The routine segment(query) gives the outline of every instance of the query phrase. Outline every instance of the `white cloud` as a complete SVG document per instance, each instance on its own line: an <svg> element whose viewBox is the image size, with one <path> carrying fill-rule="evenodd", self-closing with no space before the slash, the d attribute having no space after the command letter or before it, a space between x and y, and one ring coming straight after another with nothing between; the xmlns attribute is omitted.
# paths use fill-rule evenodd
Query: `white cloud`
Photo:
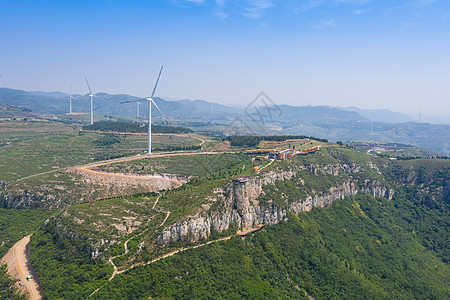
<svg viewBox="0 0 450 300"><path fill-rule="evenodd" d="M223 8L225 6L226 0L216 0L216 4L218 8Z"/></svg>
<svg viewBox="0 0 450 300"><path fill-rule="evenodd" d="M245 8L243 13L241 14L244 16L248 18L255 19L260 18L263 14L264 10L265 10L274 6L273 2L270 0L248 0L248 5L249 3L250 7Z"/></svg>
<svg viewBox="0 0 450 300"><path fill-rule="evenodd" d="M367 12L367 10L354 10L354 14L359 15L363 14Z"/></svg>
<svg viewBox="0 0 450 300"><path fill-rule="evenodd" d="M336 0L337 3L352 4L357 5L361 5L366 3L370 1L371 0Z"/></svg>
<svg viewBox="0 0 450 300"><path fill-rule="evenodd" d="M216 0L216 8L214 14L215 15L222 19L224 19L228 17L227 12L226 14L223 10L225 6L226 0Z"/></svg>
<svg viewBox="0 0 450 300"><path fill-rule="evenodd" d="M228 16L225 12L221 11L218 11L214 12L214 15L222 19L226 19Z"/></svg>
<svg viewBox="0 0 450 300"><path fill-rule="evenodd" d="M322 0L309 0L308 2L300 6L297 6L293 8L295 13L297 14L303 12L305 12L321 5L326 1Z"/></svg>
<svg viewBox="0 0 450 300"><path fill-rule="evenodd" d="M413 5L418 6L427 6L439 1L440 0L415 0L413 3Z"/></svg>
<svg viewBox="0 0 450 300"><path fill-rule="evenodd" d="M313 24L312 23L313 28L317 29L332 28L336 27L337 25L334 19L329 19L327 20L322 20L317 22Z"/></svg>
<svg viewBox="0 0 450 300"><path fill-rule="evenodd" d="M198 4L202 4L206 1L204 0L187 0L185 1L190 2Z"/></svg>

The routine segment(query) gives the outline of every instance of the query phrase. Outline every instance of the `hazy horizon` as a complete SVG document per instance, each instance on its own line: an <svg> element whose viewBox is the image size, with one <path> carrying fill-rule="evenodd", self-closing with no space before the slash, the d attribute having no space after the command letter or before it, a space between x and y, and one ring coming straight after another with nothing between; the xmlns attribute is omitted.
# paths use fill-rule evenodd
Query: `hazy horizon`
<svg viewBox="0 0 450 300"><path fill-rule="evenodd" d="M40 3L29 1L12 2L0 1L0 23L2 27L1 40L0 86L31 91L58 91L68 93L71 85L73 93L86 94L87 89L83 78L87 76L94 92L147 96L152 90L160 65L165 66L156 95L169 99L200 99L232 106L250 103L262 90L278 104L299 105L355 106L364 109L386 109L414 116L420 114L446 116L450 115L450 43L448 36L450 25L450 4L442 0L405 0L392 3L378 3L368 0L341 0L281 1L259 0L237 1L216 0L124 1L104 0L93 3L86 1L47 1Z"/></svg>

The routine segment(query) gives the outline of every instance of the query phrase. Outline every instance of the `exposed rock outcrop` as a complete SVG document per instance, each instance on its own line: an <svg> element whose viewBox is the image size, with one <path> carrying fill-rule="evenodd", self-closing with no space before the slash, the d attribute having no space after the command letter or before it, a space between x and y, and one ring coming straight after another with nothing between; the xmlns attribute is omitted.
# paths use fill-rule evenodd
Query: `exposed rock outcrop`
<svg viewBox="0 0 450 300"><path fill-rule="evenodd" d="M358 191L355 186L352 182L346 182L342 186L336 187L331 188L329 194L318 195L310 196L312 195L307 196L305 200L302 201L300 200L291 204L289 210L297 214L306 211L310 211L314 207L327 207L331 205L333 201L339 199L343 199L348 196L357 195Z"/></svg>
<svg viewBox="0 0 450 300"><path fill-rule="evenodd" d="M28 190L18 190L8 191L2 194L2 207L7 208L30 207L39 203L44 203L49 200L55 200L55 195L44 195L41 193L32 192Z"/></svg>
<svg viewBox="0 0 450 300"><path fill-rule="evenodd" d="M81 180L87 184L93 184L106 187L110 190L108 197L117 196L124 196L129 194L133 194L134 190L138 187L140 192L151 192L168 189L180 186L187 181L186 180L173 175L164 174L162 175L159 174L150 176L136 175L131 175L116 173L101 172L88 169L83 169L82 171L76 170L81 177Z"/></svg>
<svg viewBox="0 0 450 300"><path fill-rule="evenodd" d="M331 175L338 176L341 172L348 173L356 173L361 172L362 168L360 165L352 163L351 164L347 164L343 163L344 164L331 164L325 165L311 164L306 166L306 169L310 172L317 175L319 173L326 175Z"/></svg>
<svg viewBox="0 0 450 300"><path fill-rule="evenodd" d="M362 187L361 190L364 193L370 194L377 197L383 197L388 199L391 200L393 196L394 192L395 191L383 185L381 182L377 181L365 180L364 182L365 186Z"/></svg>
<svg viewBox="0 0 450 300"><path fill-rule="evenodd" d="M226 203L226 208L220 212L200 213L183 221L166 228L156 241L160 244L166 244L171 241L183 240L195 242L209 237L213 231L221 232L228 229L233 224L240 228L246 228L253 227L258 224L263 224L272 225L286 219L288 210L296 214L304 211L308 211L315 207L326 207L331 205L334 200L339 199L343 199L347 196L357 195L358 190L353 182L346 182L340 186L332 187L327 191L310 195L303 199L294 200L287 209L274 205L259 205L258 198L263 191L263 186L267 184L272 184L277 180L291 180L296 174L293 170L276 173L270 172L259 178L251 178L245 183L232 183L228 185L222 193L222 198ZM392 197L393 191L388 188L384 187L378 182L367 182L365 188L360 192L370 193L376 196L390 198ZM324 169L315 169L321 172Z"/></svg>
<svg viewBox="0 0 450 300"><path fill-rule="evenodd" d="M69 175L73 184L72 190L66 186L51 184L46 184L39 186L24 187L16 184L9 185L5 183L0 182L0 207L13 208L37 206L44 207L49 209L60 208L65 208L71 205L90 200L97 200L107 198L132 195L137 193L154 192L161 190L166 190L178 187L185 183L187 179L179 176L167 174L157 174L149 176L137 175L112 174L98 172L89 170L91 172L71 171L66 171Z"/></svg>

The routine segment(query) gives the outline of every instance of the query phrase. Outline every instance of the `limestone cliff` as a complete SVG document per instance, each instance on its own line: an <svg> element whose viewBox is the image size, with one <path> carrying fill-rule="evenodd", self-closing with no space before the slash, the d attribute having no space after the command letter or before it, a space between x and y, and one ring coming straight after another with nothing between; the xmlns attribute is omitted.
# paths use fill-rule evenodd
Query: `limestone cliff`
<svg viewBox="0 0 450 300"><path fill-rule="evenodd" d="M334 200L358 194L358 192L369 193L375 196L391 198L393 191L378 181L365 181L362 189L358 189L354 182L348 181L341 185L332 187L328 190L309 194L304 198L291 201L287 209L270 203L260 204L258 198L263 192L263 187L268 184L272 184L278 180L291 180L296 176L296 172L289 170L279 172L273 171L260 176L249 179L246 183L240 183L234 182L229 184L221 191L217 195L216 201L224 201L225 205L221 211L203 212L166 228L156 240L160 244L166 244L171 241L183 240L193 242L208 238L213 231L221 232L228 229L233 223L239 228L249 228L259 224L274 225L287 218L288 211L297 214L304 211L308 211L315 207L326 207L331 205ZM337 175L341 172L359 172L360 168L356 166L327 166L323 167L313 166L307 170L314 174L319 173Z"/></svg>

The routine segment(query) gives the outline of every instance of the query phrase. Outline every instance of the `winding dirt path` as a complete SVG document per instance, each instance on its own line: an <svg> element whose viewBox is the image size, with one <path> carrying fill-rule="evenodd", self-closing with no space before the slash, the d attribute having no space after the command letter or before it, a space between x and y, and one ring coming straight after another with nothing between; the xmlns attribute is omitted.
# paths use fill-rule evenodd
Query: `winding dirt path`
<svg viewBox="0 0 450 300"><path fill-rule="evenodd" d="M253 228L242 229L242 231L238 231L236 234L209 241L208 242L189 247L185 247L178 249L172 251L147 262L143 262L132 265L128 269L118 271L115 265L112 260L115 258L109 258L109 262L113 265L114 269L113 275L110 277L109 282L115 277L115 275L123 273L128 271L138 266L145 265L149 265L154 263L158 261L172 256L176 254L187 250L202 247L214 243L231 239L235 235L244 236L251 233L256 232L263 228L266 224L260 224ZM87 299L104 287L104 285L94 291L88 296L84 299ZM158 227L162 226L167 218L170 214L169 211L164 221ZM127 254L127 247L125 253L124 253L115 257ZM136 236L134 236L126 241L126 244L130 240Z"/></svg>
<svg viewBox="0 0 450 300"><path fill-rule="evenodd" d="M204 243L189 247L184 247L180 248L156 258L152 260L145 263L138 263L129 267L129 268L117 272L118 274L126 272L134 268L135 267L142 265L148 265L160 260L174 255L177 253L185 251L191 249L193 249L205 246L214 243L231 239L232 237L237 235L242 236L244 236L251 233L256 232L263 228L266 224L260 224L253 228L248 228L241 231L238 231L236 234L224 237Z"/></svg>
<svg viewBox="0 0 450 300"><path fill-rule="evenodd" d="M72 171L76 171L93 175L97 175L107 177L118 177L134 179L139 179L158 180L166 180L171 181L177 184L176 188L177 187L182 185L182 182L174 179L170 179L158 176L146 175L127 174L117 173L113 173L104 171L94 170L96 168L100 166L109 165L114 163L125 162L136 160L151 158L161 157L180 156L205 155L206 154L219 154L216 152L178 152L176 153L164 153L145 155L139 155L131 157L119 158L106 161L93 163L85 165L72 167L67 169Z"/></svg>
<svg viewBox="0 0 450 300"><path fill-rule="evenodd" d="M143 234L151 228L147 228L140 233L131 237L124 242L124 249L125 249L124 253L115 256L108 259L108 262L113 266L114 270L109 280L110 281L114 278L116 274L121 273L124 271L118 271L118 267L114 264L113 260L118 257L120 257L126 255L129 251L128 247L128 243L130 240ZM166 211L155 209L155 207L157 204L161 196L158 196L151 209L153 210L161 213L165 213L166 215L164 219L161 224L159 224L156 228L162 227L170 215L171 211Z"/></svg>
<svg viewBox="0 0 450 300"><path fill-rule="evenodd" d="M26 294L28 299L35 300L42 299L39 283L35 272L32 270L31 263L29 259L30 250L29 246L31 234L23 238L14 245L2 259L2 262L7 264L8 268L8 272L10 276L18 280L18 284L19 290ZM27 281L26 276L30 274L32 278L31 281Z"/></svg>

